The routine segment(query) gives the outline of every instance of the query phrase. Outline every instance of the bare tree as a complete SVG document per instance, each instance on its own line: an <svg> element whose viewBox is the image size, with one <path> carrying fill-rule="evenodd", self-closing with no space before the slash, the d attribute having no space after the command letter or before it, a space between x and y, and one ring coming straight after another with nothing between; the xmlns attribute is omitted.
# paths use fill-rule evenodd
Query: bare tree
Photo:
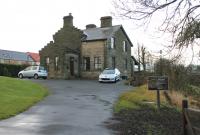
<svg viewBox="0 0 200 135"><path fill-rule="evenodd" d="M113 0L116 11L117 11L117 15L130 19L136 20L142 22L142 25L150 22L152 17L156 15L164 16L165 18L162 23L161 26L161 30L165 32L169 32L172 33L173 40L173 44L170 48L177 48L181 50L181 49L185 47L192 46L196 38L200 38L200 1L198 0Z"/></svg>
<svg viewBox="0 0 200 135"><path fill-rule="evenodd" d="M138 42L137 44L138 46L137 51L138 55L137 53L138 57L138 64L139 62L138 67L138 71L141 71L141 65L140 67L141 62L140 58L141 58L140 48L140 44Z"/></svg>
<svg viewBox="0 0 200 135"><path fill-rule="evenodd" d="M141 57L142 61L141 61L143 68L144 71L146 71L146 49L142 44L141 49Z"/></svg>
<svg viewBox="0 0 200 135"><path fill-rule="evenodd" d="M146 71L146 65L147 63L146 56L147 58L146 53L146 47L145 49L144 45L139 45L141 44L137 43L137 55L139 64L138 67L138 71L141 71L141 64L142 66L144 71Z"/></svg>

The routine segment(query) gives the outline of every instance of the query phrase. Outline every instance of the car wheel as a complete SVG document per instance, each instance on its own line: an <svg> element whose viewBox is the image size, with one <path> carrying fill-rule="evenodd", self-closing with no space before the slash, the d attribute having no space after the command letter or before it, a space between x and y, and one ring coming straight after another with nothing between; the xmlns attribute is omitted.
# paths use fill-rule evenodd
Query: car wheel
<svg viewBox="0 0 200 135"><path fill-rule="evenodd" d="M19 74L19 78L22 79L23 77L23 75L21 74Z"/></svg>
<svg viewBox="0 0 200 135"><path fill-rule="evenodd" d="M43 79L47 79L47 77L43 77Z"/></svg>
<svg viewBox="0 0 200 135"><path fill-rule="evenodd" d="M116 77L114 83L118 82L117 81L117 78Z"/></svg>
<svg viewBox="0 0 200 135"><path fill-rule="evenodd" d="M38 75L36 73L34 76L34 79L38 79Z"/></svg>

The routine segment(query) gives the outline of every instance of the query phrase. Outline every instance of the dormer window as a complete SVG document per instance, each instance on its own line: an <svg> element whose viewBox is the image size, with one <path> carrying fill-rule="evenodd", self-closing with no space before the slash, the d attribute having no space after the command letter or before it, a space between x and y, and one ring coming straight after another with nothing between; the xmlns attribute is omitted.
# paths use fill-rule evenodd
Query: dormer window
<svg viewBox="0 0 200 135"><path fill-rule="evenodd" d="M115 38L113 37L111 37L111 49L114 49L115 47Z"/></svg>
<svg viewBox="0 0 200 135"><path fill-rule="evenodd" d="M123 51L126 52L127 52L128 48L127 43L126 41L123 41Z"/></svg>

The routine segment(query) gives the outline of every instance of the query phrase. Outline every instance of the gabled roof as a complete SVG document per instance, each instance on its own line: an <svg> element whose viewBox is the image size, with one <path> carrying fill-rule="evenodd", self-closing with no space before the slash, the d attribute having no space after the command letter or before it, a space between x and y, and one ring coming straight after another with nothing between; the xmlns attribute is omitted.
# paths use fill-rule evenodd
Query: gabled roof
<svg viewBox="0 0 200 135"><path fill-rule="evenodd" d="M5 50L1 50L0 48L0 59L16 60L19 61L31 61L32 63L33 59L28 55L26 55L28 54L24 52L20 52Z"/></svg>
<svg viewBox="0 0 200 135"><path fill-rule="evenodd" d="M114 35L114 33L120 29L121 25L117 25L115 26L110 27L96 28L91 28L83 30L84 34L86 35L86 39L85 39L86 41L95 40L100 40L110 38Z"/></svg>
<svg viewBox="0 0 200 135"><path fill-rule="evenodd" d="M131 57L135 63L135 65L139 65L139 62L134 58L136 57L132 56Z"/></svg>
<svg viewBox="0 0 200 135"><path fill-rule="evenodd" d="M133 46L130 40L123 27L121 26L123 25L117 25L109 27L97 28L90 28L83 30L83 32L85 36L82 41L86 41L101 40L105 40L112 37L115 33L116 32L120 29L122 29L122 30L130 43L131 46Z"/></svg>
<svg viewBox="0 0 200 135"><path fill-rule="evenodd" d="M39 53L27 52L28 55L36 62L40 62L40 58Z"/></svg>

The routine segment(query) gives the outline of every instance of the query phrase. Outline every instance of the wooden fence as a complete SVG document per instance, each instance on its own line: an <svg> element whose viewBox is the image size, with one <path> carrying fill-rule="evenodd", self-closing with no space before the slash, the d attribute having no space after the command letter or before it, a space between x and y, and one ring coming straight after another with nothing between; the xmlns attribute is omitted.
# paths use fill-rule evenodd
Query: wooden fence
<svg viewBox="0 0 200 135"><path fill-rule="evenodd" d="M188 108L188 102L187 100L183 100L182 103L183 120L183 129L184 135L200 135L200 110Z"/></svg>

